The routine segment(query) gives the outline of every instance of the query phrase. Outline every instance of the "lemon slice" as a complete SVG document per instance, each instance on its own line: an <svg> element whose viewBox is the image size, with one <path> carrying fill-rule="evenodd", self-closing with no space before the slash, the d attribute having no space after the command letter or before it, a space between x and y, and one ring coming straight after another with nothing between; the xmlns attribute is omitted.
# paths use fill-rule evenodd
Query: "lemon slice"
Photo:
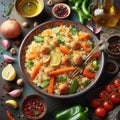
<svg viewBox="0 0 120 120"><path fill-rule="evenodd" d="M50 54L48 57L48 55L44 55L42 60L44 64L45 63L46 63L50 61L50 56L51 58Z"/></svg>
<svg viewBox="0 0 120 120"><path fill-rule="evenodd" d="M14 80L16 76L16 72L13 66L11 65L13 64L9 64L3 68L2 73L2 78L8 81L13 81Z"/></svg>
<svg viewBox="0 0 120 120"><path fill-rule="evenodd" d="M6 104L11 107L16 109L18 106L17 102L14 100L8 100L4 102L6 103L4 104Z"/></svg>
<svg viewBox="0 0 120 120"><path fill-rule="evenodd" d="M51 55L50 64L52 66L58 66L60 64L61 60L61 56L59 52L55 51L51 51Z"/></svg>

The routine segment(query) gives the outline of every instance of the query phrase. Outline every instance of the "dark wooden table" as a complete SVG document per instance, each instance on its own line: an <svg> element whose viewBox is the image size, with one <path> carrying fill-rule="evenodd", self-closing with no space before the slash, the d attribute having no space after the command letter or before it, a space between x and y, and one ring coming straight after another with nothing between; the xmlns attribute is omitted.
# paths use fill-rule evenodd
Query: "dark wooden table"
<svg viewBox="0 0 120 120"><path fill-rule="evenodd" d="M27 84L25 80L24 81L24 85L21 87L19 87L17 86L15 81L13 82L6 82L6 81L2 79L1 74L0 76L0 120L8 120L7 116L5 111L8 110L11 112L15 119L16 120L25 120L27 119L23 117L21 110L21 105L24 98L24 97L33 93L38 94L38 93ZM80 104L84 106L88 106L89 107L90 115L90 120L94 119L92 112L92 110L89 105L90 99L88 96L99 86L99 87L106 83L107 80L110 80L116 76L117 75L108 75L104 72L101 78L95 87L90 90L89 92L84 95L71 99L63 99L61 100L57 99L49 98L40 94L45 100L47 104L48 108L47 114L43 120L54 120L54 113L57 111L61 110L61 109L69 107L73 105ZM17 54L19 50L19 47L16 47L15 43L18 39L22 41L22 40L27 33L33 28L33 25L34 21L38 21L39 23L40 24L44 22L46 22L50 20L54 20L56 19L52 16L51 11L52 8L47 6L47 4L46 6L47 0L44 0L45 4L45 7L43 13L37 17L33 19L26 19L19 16L15 9L16 8L13 8L11 14L7 16L5 11L7 6L8 6L15 1L13 0L8 0L4 1L0 0L0 24L5 20L10 18L14 18L15 19L22 25L23 22L26 21L30 24L29 28L22 28L22 30L23 32L21 37L14 40L11 40L12 46L13 47L17 50ZM5 86L8 85L13 85L14 88L19 88L23 88L24 92L23 92L21 97L16 99L15 99L18 103L19 108L15 110L9 107L4 103L6 99L11 99L11 97L6 94L6 91ZM6 64L7 63L3 62L3 58L2 55L5 54L9 54L9 50L7 51L5 51L1 46L0 49L0 73ZM16 62L14 63L13 64L17 72L17 76L16 81L18 78L22 78L24 79L23 76L20 71L18 63L18 54L14 57L16 58ZM76 14L72 13L71 14L67 19L77 22L78 22L78 20ZM0 40L1 40L5 39L0 33ZM106 56L106 60L109 59L107 54ZM120 4L120 1L118 0L117 3ZM118 109L119 105L115 108ZM119 75L120 73L116 74ZM120 117L118 118L119 120L120 118ZM118 30L117 32L119 32ZM117 62L119 62L118 60ZM113 117L115 117L114 115Z"/></svg>

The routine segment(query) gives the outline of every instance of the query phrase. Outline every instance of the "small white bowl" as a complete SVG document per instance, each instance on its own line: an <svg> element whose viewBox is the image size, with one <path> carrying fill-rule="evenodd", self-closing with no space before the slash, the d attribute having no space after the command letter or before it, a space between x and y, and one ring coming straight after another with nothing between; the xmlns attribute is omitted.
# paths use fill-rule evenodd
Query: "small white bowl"
<svg viewBox="0 0 120 120"><path fill-rule="evenodd" d="M54 6L52 9L52 13L56 18L63 19L67 18L70 14L71 13L71 9L70 8L67 4L63 3L59 3L55 5Z"/></svg>

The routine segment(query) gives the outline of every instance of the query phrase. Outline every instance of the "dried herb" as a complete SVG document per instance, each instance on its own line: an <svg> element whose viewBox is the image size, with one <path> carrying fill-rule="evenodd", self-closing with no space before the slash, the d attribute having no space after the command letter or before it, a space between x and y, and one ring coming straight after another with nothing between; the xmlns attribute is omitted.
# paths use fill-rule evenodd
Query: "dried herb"
<svg viewBox="0 0 120 120"><path fill-rule="evenodd" d="M10 4L6 9L6 14L7 16L10 15L11 12L13 7L15 6L13 5L15 4L11 3Z"/></svg>

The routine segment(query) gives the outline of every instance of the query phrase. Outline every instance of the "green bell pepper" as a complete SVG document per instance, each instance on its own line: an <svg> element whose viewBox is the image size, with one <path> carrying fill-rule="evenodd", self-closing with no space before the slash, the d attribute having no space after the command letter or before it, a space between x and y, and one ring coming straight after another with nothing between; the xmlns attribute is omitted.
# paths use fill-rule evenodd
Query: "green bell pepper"
<svg viewBox="0 0 120 120"><path fill-rule="evenodd" d="M89 120L88 116L87 118L88 109L87 106L83 112L80 112L75 115L69 119L67 120Z"/></svg>
<svg viewBox="0 0 120 120"><path fill-rule="evenodd" d="M72 107L71 107L67 109L61 111L56 114L55 119L58 120L67 120L67 119L72 117L84 109L83 108L81 105L77 105Z"/></svg>
<svg viewBox="0 0 120 120"><path fill-rule="evenodd" d="M77 105L72 107L71 107L62 111L58 112L55 117L55 120L89 120L88 116L87 118L88 109L86 106L85 110L81 105Z"/></svg>

